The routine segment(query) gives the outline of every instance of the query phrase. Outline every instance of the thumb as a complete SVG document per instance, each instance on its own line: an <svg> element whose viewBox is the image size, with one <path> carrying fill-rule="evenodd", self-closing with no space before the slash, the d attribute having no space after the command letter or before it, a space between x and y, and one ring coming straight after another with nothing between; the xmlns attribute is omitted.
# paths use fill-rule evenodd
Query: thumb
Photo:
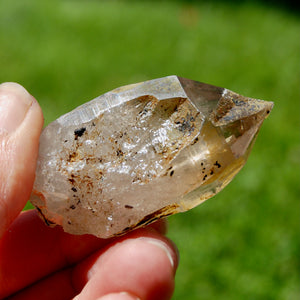
<svg viewBox="0 0 300 300"><path fill-rule="evenodd" d="M39 141L39 137L43 123L43 116L40 107L35 99L21 86L15 83L4 83L0 85L0 237L24 207L30 195L34 180Z"/></svg>

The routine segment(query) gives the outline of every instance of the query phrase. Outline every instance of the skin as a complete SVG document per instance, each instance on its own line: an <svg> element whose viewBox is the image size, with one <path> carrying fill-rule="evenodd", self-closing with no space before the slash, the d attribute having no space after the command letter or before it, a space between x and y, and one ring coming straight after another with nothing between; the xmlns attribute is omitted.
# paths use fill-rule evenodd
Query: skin
<svg viewBox="0 0 300 300"><path fill-rule="evenodd" d="M0 299L54 299L58 300L69 299L81 300L100 299L106 300L157 299L170 299L174 289L174 278L178 262L178 253L173 243L165 237L166 225L165 221L160 221L148 227L136 230L122 237L109 239L100 239L90 235L75 236L64 232L60 227L50 228L45 225L34 210L21 212L30 196L34 180L39 138L43 124L43 116L40 107L35 99L20 85L13 83L0 84Z"/></svg>

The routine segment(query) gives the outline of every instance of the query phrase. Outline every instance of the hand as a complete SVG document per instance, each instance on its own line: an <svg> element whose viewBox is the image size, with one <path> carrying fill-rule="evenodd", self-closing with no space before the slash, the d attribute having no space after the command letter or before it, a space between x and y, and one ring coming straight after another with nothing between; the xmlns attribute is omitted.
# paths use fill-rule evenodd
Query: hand
<svg viewBox="0 0 300 300"><path fill-rule="evenodd" d="M170 299L174 288L174 277L178 261L178 257L174 245L164 236L166 229L166 224L162 220L146 228L136 230L120 238L100 239L90 235L76 236L65 233L60 227L50 228L45 225L37 215L35 210L21 212L30 196L33 184L38 150L39 137L43 122L42 112L36 100L21 86L13 83L0 84L0 298L15 299L45 300L84 299L116 299L120 300L143 299Z"/></svg>

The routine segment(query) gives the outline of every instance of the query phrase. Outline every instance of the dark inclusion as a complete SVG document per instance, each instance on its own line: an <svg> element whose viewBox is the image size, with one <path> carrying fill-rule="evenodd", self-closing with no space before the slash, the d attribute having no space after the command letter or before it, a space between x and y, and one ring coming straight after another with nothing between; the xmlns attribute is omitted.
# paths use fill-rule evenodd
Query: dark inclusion
<svg viewBox="0 0 300 300"><path fill-rule="evenodd" d="M79 129L77 129L74 131L75 139L76 141L77 139L77 138L82 136L86 130L86 129L87 128L83 127Z"/></svg>
<svg viewBox="0 0 300 300"><path fill-rule="evenodd" d="M132 209L134 207L130 205L125 205L125 208L130 209Z"/></svg>
<svg viewBox="0 0 300 300"><path fill-rule="evenodd" d="M221 166L221 165L217 160L214 165L218 167L219 169Z"/></svg>

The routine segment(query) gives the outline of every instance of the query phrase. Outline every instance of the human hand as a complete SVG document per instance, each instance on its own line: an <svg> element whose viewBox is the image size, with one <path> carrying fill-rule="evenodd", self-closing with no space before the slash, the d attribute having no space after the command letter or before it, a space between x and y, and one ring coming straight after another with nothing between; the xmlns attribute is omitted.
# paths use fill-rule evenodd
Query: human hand
<svg viewBox="0 0 300 300"><path fill-rule="evenodd" d="M66 299L87 300L94 299L117 300L146 299L170 299L174 288L174 277L178 262L178 256L174 246L164 235L166 230L166 225L164 221L160 221L146 228L136 230L122 237L109 239L99 239L90 235L75 236L64 232L60 227L50 228L45 225L37 215L35 210L21 212L30 196L33 184L38 150L39 137L43 122L42 112L36 100L21 86L13 83L0 84L0 299L33 299L45 300L49 299L62 300Z"/></svg>

